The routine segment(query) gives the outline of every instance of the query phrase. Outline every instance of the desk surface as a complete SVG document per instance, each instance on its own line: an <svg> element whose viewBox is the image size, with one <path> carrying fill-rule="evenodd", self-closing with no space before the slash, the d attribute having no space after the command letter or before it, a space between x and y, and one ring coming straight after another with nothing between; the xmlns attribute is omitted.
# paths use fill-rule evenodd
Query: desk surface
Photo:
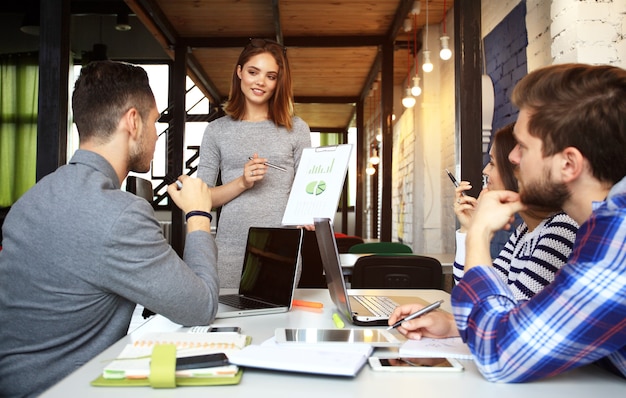
<svg viewBox="0 0 626 398"><path fill-rule="evenodd" d="M300 397L319 397L323 394L341 397L397 397L411 395L427 397L493 398L564 397L570 398L600 396L622 397L626 391L626 382L619 378L592 366L574 370L553 378L527 384L500 384L487 382L479 373L472 361L460 360L466 369L459 373L406 373L374 372L366 364L355 378L349 378L269 371L254 369L245 369L241 384L234 386L182 387L174 389L158 390L147 387L90 387L89 382L98 377L107 363L118 355L131 338L128 335L43 394L42 397L56 397L65 398L69 396L94 397L205 397L209 396L226 397L262 397L273 398L291 392ZM322 310L295 307L288 313L216 320L215 324L240 326L243 333L252 336L254 344L259 344L272 336L276 327L304 327L333 328L332 315L335 309L326 289L297 289L296 298L325 303ZM179 326L162 317L156 316L134 331L131 336L137 337L149 332L179 331ZM446 299L442 308L450 310L449 295L443 291L433 290L391 290L384 293L391 295L417 295L430 303L440 298ZM374 355L389 355L388 351L377 351Z"/></svg>

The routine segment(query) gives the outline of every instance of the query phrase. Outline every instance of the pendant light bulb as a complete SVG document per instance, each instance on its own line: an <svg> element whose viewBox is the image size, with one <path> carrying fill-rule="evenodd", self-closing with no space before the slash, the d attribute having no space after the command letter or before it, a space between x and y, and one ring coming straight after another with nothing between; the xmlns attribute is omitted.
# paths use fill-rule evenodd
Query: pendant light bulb
<svg viewBox="0 0 626 398"><path fill-rule="evenodd" d="M406 108L413 108L416 102L416 99L412 96L410 87L409 89L407 87L405 96L402 100L402 105Z"/></svg>
<svg viewBox="0 0 626 398"><path fill-rule="evenodd" d="M447 36L442 36L441 38L440 36L442 50L441 48L440 53L440 58L443 60L448 60L452 57L452 53L449 47L449 37Z"/></svg>
<svg viewBox="0 0 626 398"><path fill-rule="evenodd" d="M413 97L417 97L421 95L422 90L419 84L420 79L419 76L415 75L413 78L413 86L411 89L411 93Z"/></svg>
<svg viewBox="0 0 626 398"><path fill-rule="evenodd" d="M430 59L430 52L429 50L425 50L423 53L424 58L424 62L422 66L423 71L427 73L428 73L432 72L433 68L433 65Z"/></svg>

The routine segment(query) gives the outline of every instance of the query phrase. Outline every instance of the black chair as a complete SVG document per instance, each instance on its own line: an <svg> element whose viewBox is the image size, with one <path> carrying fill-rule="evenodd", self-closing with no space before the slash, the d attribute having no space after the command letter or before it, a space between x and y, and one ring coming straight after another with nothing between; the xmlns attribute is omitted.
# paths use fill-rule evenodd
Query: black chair
<svg viewBox="0 0 626 398"><path fill-rule="evenodd" d="M126 180L126 191L132 193L145 199L150 203L152 203L154 199L154 194L152 184L152 182L146 179L140 177L134 176L128 176Z"/></svg>
<svg viewBox="0 0 626 398"><path fill-rule="evenodd" d="M406 254L407 255L373 255L361 257L357 260L352 271L351 288L372 289L441 289L443 280L441 264L438 260L430 257Z"/></svg>
<svg viewBox="0 0 626 398"><path fill-rule="evenodd" d="M356 245L361 244L364 242L362 238L357 236L346 235L344 236L337 236L335 237L339 253L349 253L350 248Z"/></svg>
<svg viewBox="0 0 626 398"><path fill-rule="evenodd" d="M298 286L300 288L327 288L326 280L323 269L322 261L315 231L304 230L304 235L301 252L302 270Z"/></svg>
<svg viewBox="0 0 626 398"><path fill-rule="evenodd" d="M135 176L128 176L126 180L126 191L134 194L138 196L142 197L152 204L154 197L152 182L143 178ZM142 316L144 319L156 314L147 308L143 308Z"/></svg>

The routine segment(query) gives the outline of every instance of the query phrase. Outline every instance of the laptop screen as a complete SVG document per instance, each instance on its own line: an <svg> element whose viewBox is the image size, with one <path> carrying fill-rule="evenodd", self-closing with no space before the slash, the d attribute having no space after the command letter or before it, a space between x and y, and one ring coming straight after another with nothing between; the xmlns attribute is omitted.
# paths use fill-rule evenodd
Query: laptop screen
<svg viewBox="0 0 626 398"><path fill-rule="evenodd" d="M293 228L271 228L251 227L249 231L240 284L239 294L262 301L289 306L295 284L295 279L301 241L302 230Z"/></svg>
<svg viewBox="0 0 626 398"><path fill-rule="evenodd" d="M351 319L351 312L348 300L346 287L341 266L333 228L328 218L314 218L315 230L329 291L332 300L339 310L347 319Z"/></svg>

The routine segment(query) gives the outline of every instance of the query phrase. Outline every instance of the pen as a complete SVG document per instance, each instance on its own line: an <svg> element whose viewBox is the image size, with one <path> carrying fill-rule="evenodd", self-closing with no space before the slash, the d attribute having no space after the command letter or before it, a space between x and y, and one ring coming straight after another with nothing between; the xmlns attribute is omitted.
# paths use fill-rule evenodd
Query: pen
<svg viewBox="0 0 626 398"><path fill-rule="evenodd" d="M443 300L439 300L421 309L414 313L409 315L403 319L398 321L391 326L390 326L385 330L390 330L396 328L401 325L404 321L408 321L428 313L438 308L443 302Z"/></svg>
<svg viewBox="0 0 626 398"><path fill-rule="evenodd" d="M344 323L340 317L337 313L333 313L332 318L336 327L342 329L340 328L344 328Z"/></svg>
<svg viewBox="0 0 626 398"><path fill-rule="evenodd" d="M307 301L294 299L292 302L292 306L297 306L315 308L323 308L323 304L318 302Z"/></svg>
<svg viewBox="0 0 626 398"><path fill-rule="evenodd" d="M455 187L459 187L459 183L458 182L452 173L445 169L445 173L446 172L448 176L451 180ZM464 192L461 192L461 195L464 196L465 196Z"/></svg>
<svg viewBox="0 0 626 398"><path fill-rule="evenodd" d="M264 165L265 165L272 168L285 172L288 170L280 166L275 165L269 162L265 162ZM252 160L253 160L253 157L250 157L247 159Z"/></svg>

